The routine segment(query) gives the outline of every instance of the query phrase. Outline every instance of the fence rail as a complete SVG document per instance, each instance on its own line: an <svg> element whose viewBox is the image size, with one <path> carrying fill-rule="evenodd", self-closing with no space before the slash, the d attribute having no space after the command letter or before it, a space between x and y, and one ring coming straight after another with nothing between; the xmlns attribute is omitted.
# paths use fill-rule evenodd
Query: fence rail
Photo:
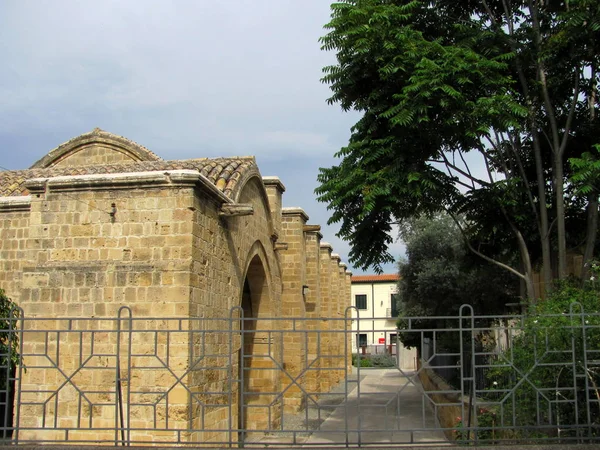
<svg viewBox="0 0 600 450"><path fill-rule="evenodd" d="M576 304L567 312L553 316L473 316L471 307L462 306L460 316L403 318L394 350L403 341L417 347L420 358L417 370L403 370L394 357L391 366L377 371L360 368L367 355L351 353L362 325L357 309L349 308L345 317L312 319L302 318L246 318L240 308L236 308L221 318L161 318L133 317L130 308L121 308L118 318L29 318L18 310L2 321L6 326L0 335L0 427L4 438L17 443L110 443L115 445L182 444L201 446L337 445L342 446L369 445L438 444L450 441L481 443L596 442L600 439L600 315L586 313Z"/></svg>

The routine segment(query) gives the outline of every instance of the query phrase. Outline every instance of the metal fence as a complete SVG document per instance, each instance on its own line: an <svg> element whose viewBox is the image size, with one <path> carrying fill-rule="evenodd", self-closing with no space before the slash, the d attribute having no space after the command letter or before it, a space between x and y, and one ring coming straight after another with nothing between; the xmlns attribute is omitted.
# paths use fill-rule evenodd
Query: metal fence
<svg viewBox="0 0 600 450"><path fill-rule="evenodd" d="M474 316L469 306L463 306L459 317L404 317L398 338L417 347L421 359L417 371L402 370L398 365L375 369L361 369L361 360L371 355L351 355L351 344L362 321L348 309L345 317L311 319L303 318L248 318L238 307L222 318L161 318L133 317L129 308L122 308L117 318L28 318L17 309L12 316L0 322L6 326L0 332L0 425L4 439L17 443L106 443L124 446L142 444L213 446L349 446L460 443L494 444L591 442L600 440L600 315L586 313L576 304L569 310L554 316Z"/></svg>

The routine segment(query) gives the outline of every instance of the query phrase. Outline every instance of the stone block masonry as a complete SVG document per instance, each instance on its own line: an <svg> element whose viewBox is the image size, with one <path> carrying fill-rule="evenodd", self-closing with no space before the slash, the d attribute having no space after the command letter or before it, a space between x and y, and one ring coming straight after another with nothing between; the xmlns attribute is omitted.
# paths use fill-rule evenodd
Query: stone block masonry
<svg viewBox="0 0 600 450"><path fill-rule="evenodd" d="M21 400L30 405L19 410L19 425L30 429L20 433L20 439L61 440L68 429L70 439L114 440L114 431L98 433L97 428L111 428L118 422L114 406L117 379L132 395L123 407L129 426L137 429L131 439L140 442L231 442L232 428L252 432L278 427L283 413L298 411L341 380L346 362L339 359L345 346L343 313L350 302L347 268L322 240L318 225L307 225L308 215L300 208L282 208L283 183L276 177L262 177L253 157L165 161L147 149L124 138L96 129L59 146L27 170L2 172L0 176L0 287L23 308L25 317L41 319L26 322L24 349L28 371L23 374ZM116 323L129 323L129 313L148 334L131 333L132 341L125 344L114 332ZM114 392L85 411L80 405L85 392ZM168 340L160 331L174 317L184 320ZM165 375L165 367L153 366L147 358L163 361L167 347L170 375ZM56 375L59 364L70 374L95 369L89 377ZM60 358L47 366L48 351L60 347ZM121 352L134 355L122 370ZM69 317L71 333L58 332ZM49 417L62 431L47 426ZM93 341L94 351L83 345Z"/></svg>

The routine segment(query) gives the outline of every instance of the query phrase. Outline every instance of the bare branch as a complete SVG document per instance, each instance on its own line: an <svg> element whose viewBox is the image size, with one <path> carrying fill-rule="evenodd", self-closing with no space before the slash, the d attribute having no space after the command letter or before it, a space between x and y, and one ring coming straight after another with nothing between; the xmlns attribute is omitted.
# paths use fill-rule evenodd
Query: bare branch
<svg viewBox="0 0 600 450"><path fill-rule="evenodd" d="M458 167L450 162L446 156L442 152L442 157L446 166L459 173L470 180L476 182L482 186L489 186L489 183L488 183L473 176Z"/></svg>
<svg viewBox="0 0 600 450"><path fill-rule="evenodd" d="M468 165L465 160L462 154L462 152L458 151L459 155L470 177L472 177L472 175ZM475 189L475 184L473 180L473 178L471 178L472 188Z"/></svg>
<svg viewBox="0 0 600 450"><path fill-rule="evenodd" d="M522 279L526 281L527 279L525 275L519 272L513 268L507 265L485 255L474 248L469 241L464 230L455 215L448 211L447 211L450 216L453 220L457 226L462 235L466 245L473 253L485 260L512 273Z"/></svg>
<svg viewBox="0 0 600 450"><path fill-rule="evenodd" d="M575 81L573 89L573 97L570 105L568 118L567 119L564 132L562 141L560 145L560 154L563 154L566 147L569 134L575 111L578 98L579 84L580 77L579 74L579 67L575 72Z"/></svg>

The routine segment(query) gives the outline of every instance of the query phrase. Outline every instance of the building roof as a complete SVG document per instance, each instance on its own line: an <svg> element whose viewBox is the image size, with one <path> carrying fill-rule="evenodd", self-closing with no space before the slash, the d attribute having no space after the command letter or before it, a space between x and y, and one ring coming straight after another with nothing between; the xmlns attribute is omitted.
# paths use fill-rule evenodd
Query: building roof
<svg viewBox="0 0 600 450"><path fill-rule="evenodd" d="M34 178L49 178L63 176L127 173L174 170L196 170L204 176L229 198L235 200L236 187L243 185L245 180L253 176L261 177L254 157L206 158L165 161L143 147L124 138L97 129L92 132L85 134L73 139L51 151L48 155L33 165L31 169L0 172L0 197L21 196L30 194L24 184L26 180ZM83 142L87 145L97 142L103 143L110 142L127 148L138 161L100 165L82 165L70 166L54 165L55 162L66 155L68 150Z"/></svg>
<svg viewBox="0 0 600 450"><path fill-rule="evenodd" d="M38 168L48 168L54 166L66 157L89 145L100 144L114 149L125 154L134 161L156 161L163 160L159 156L137 143L124 137L102 130L98 127L93 130L71 139L52 150L42 158L32 165L31 169Z"/></svg>
<svg viewBox="0 0 600 450"><path fill-rule="evenodd" d="M398 274L383 274L379 275L360 275L352 276L351 281L353 283L372 283L393 282L398 281L400 278Z"/></svg>

